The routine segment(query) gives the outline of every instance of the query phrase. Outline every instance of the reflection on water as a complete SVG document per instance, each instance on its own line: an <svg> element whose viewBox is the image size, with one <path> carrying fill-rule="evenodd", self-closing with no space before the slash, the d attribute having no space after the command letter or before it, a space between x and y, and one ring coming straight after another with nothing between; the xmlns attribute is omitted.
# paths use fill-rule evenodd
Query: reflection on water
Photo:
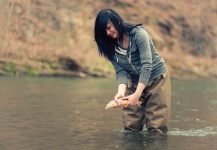
<svg viewBox="0 0 217 150"><path fill-rule="evenodd" d="M122 148L131 150L136 149L141 150L146 149L157 148L162 149L166 149L168 148L167 137L166 135L152 134L145 133L147 134L140 132L142 133L133 133L124 132L123 141L123 145L121 145Z"/></svg>
<svg viewBox="0 0 217 150"><path fill-rule="evenodd" d="M122 128L122 124L121 109L116 109L104 110L103 108L107 102L111 100L116 93L117 87L114 79L99 79L91 78L87 79L69 78L19 78L1 77L0 82L0 150L21 149L23 150L28 149L67 149L72 150L88 149L92 150L111 149L166 149L173 150L178 148L181 149L216 149L217 129L217 81L201 80L183 81L185 80L172 80L172 108L170 126L170 130L168 135L159 135L148 133L147 131L139 132L125 132Z"/></svg>

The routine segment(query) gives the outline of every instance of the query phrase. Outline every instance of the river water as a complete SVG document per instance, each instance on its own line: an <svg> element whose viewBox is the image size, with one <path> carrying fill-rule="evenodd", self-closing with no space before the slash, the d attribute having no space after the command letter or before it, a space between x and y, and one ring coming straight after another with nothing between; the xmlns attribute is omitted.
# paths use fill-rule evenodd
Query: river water
<svg viewBox="0 0 217 150"><path fill-rule="evenodd" d="M144 149L153 150L176 150L202 150L207 149L214 150L217 146L217 80L172 80L172 108L170 124L170 130L168 135L156 135L145 132L125 132L122 128L122 122L121 109L117 109L104 110L103 107L114 97L117 89L115 79L84 78L49 78L13 77L0 77L0 150L46 150L50 149L55 150L79 150L83 149L94 150L140 150Z"/></svg>

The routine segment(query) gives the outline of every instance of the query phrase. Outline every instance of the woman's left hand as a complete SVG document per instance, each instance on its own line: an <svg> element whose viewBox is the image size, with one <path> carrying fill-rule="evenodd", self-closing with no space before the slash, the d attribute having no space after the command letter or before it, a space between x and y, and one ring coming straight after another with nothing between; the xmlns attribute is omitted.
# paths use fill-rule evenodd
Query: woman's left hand
<svg viewBox="0 0 217 150"><path fill-rule="evenodd" d="M137 104L140 97L141 96L135 93L126 97L120 98L123 100L128 100L128 103L124 106L127 107L130 105L136 105Z"/></svg>

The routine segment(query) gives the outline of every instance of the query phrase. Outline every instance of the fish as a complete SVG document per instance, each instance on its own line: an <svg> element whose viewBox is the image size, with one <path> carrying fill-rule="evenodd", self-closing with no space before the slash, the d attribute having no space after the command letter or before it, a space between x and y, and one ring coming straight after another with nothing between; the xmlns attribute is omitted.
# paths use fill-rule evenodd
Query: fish
<svg viewBox="0 0 217 150"><path fill-rule="evenodd" d="M117 102L116 104L115 100L112 100L108 102L108 104L103 108L106 110L117 107ZM122 100L122 103L125 105L129 104L128 103L128 101L126 100Z"/></svg>

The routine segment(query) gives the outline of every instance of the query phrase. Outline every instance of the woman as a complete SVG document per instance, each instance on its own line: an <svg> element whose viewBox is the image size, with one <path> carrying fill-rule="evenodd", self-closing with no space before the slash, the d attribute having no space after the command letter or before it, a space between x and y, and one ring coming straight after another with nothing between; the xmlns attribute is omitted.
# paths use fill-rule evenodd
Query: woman
<svg viewBox="0 0 217 150"><path fill-rule="evenodd" d="M142 131L145 124L148 131L166 133L168 130L170 116L171 92L170 79L166 64L162 58L157 52L151 38L146 30L142 26L142 24L133 24L125 23L119 15L113 9L103 9L98 14L95 21L94 34L100 55L101 55L110 61L113 65L116 72L116 77L118 85L118 91L115 96L115 100L119 107L123 107L123 121L125 130ZM123 105L122 100L128 100L128 105Z"/></svg>

